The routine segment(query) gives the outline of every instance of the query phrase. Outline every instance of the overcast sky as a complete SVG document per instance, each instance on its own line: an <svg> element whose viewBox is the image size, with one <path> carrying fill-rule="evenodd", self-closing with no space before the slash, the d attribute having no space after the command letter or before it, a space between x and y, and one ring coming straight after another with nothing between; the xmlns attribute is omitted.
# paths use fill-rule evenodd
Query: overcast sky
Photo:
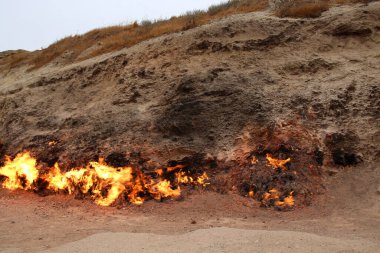
<svg viewBox="0 0 380 253"><path fill-rule="evenodd" d="M128 23L137 20L165 18L184 13L187 11L197 9L205 9L211 5L226 1L220 0L0 0L0 51L19 49L34 50L46 47L57 40L69 35L76 34L81 34L95 28L124 23Z"/></svg>

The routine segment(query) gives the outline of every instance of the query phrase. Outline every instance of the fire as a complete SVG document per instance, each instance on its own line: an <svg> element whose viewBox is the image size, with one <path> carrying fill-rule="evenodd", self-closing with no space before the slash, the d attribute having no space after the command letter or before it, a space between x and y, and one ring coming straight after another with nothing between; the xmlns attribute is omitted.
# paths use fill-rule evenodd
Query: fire
<svg viewBox="0 0 380 253"><path fill-rule="evenodd" d="M192 184L194 181L195 180L191 177L187 176L185 172L180 172L176 173L176 175L178 183Z"/></svg>
<svg viewBox="0 0 380 253"><path fill-rule="evenodd" d="M289 196L285 197L283 201L276 201L275 204L276 206L281 207L293 207L295 200L294 202L293 192L291 192Z"/></svg>
<svg viewBox="0 0 380 253"><path fill-rule="evenodd" d="M285 159L287 160L282 160L274 158L269 154L267 154L266 157L268 164L274 168L279 168L284 171L288 169L286 167L285 165L291 161L291 158Z"/></svg>
<svg viewBox="0 0 380 253"><path fill-rule="evenodd" d="M98 205L103 206L108 206L126 201L133 204L140 205L150 199L161 200L169 198L176 198L180 197L183 186L204 187L210 184L210 179L206 172L180 164L170 167L155 168L154 173L144 173L140 167L129 166L121 167L113 167L109 165L102 159L97 162L89 162L86 166L77 168L70 168L66 170L61 169L58 163L51 167L47 168L38 164L36 159L29 152L24 152L19 154L13 159L7 156L5 158L4 166L0 168L0 179L2 183L2 187L12 190L20 189L24 190L41 191L45 191L53 193L63 193L90 198ZM252 187L245 195L250 198L257 198L266 207L274 206L280 209L285 209L293 207L296 203L292 192L282 192L275 187L262 194ZM287 169L286 165L291 159L282 160L274 158L268 153L266 157L269 166L283 170ZM255 156L250 161L252 165L260 162Z"/></svg>
<svg viewBox="0 0 380 253"><path fill-rule="evenodd" d="M201 176L197 178L196 182L200 185L205 186L209 184L209 183L206 182L209 180L208 174L207 176L206 172L204 172Z"/></svg>
<svg viewBox="0 0 380 253"><path fill-rule="evenodd" d="M14 160L7 156L5 162L5 166L0 168L0 175L5 176L6 178L2 186L9 189L13 190L18 189L30 190L32 187L32 185L37 178L39 173L36 167L36 160L30 156L30 155L27 151L16 156Z"/></svg>
<svg viewBox="0 0 380 253"><path fill-rule="evenodd" d="M182 171L176 173L176 175L178 183L186 184L199 185L204 186L208 185L207 180L208 182L209 178L206 172L205 172L200 176L196 178L186 175L186 173Z"/></svg>
<svg viewBox="0 0 380 253"><path fill-rule="evenodd" d="M251 163L252 165L257 164L258 164L259 161L258 160L254 155L251 159Z"/></svg>
<svg viewBox="0 0 380 253"><path fill-rule="evenodd" d="M176 197L180 196L181 192L180 188L178 186L178 188L173 190L171 185L170 181L166 180L165 180L158 182L159 183L153 185L150 189L150 191L153 196L156 200L161 200L162 198L171 197Z"/></svg>
<svg viewBox="0 0 380 253"><path fill-rule="evenodd" d="M281 208L289 208L294 206L294 202L293 192L292 192L287 196L281 200L281 197L282 193L278 190L274 188L275 189L271 189L270 191L263 194L263 198L262 200L263 204L266 204L272 201L273 201L275 206Z"/></svg>
<svg viewBox="0 0 380 253"><path fill-rule="evenodd" d="M119 198L125 198L131 203L139 205L149 198L160 200L166 198L178 198L181 194L181 190L180 185L198 185L203 187L207 185L208 177L205 172L199 176L189 175L188 172L182 171L185 167L184 165L178 165L174 167L168 167L166 170L160 169L155 170L159 178L153 178L149 175L145 174L139 169L131 167L121 167L117 168L107 165L102 159L98 162L90 162L86 167L69 169L66 173L62 171L57 163L45 173L38 168L36 160L27 152L17 155L13 160L9 157L6 157L4 166L0 168L0 176L5 178L2 185L5 188L12 190L18 189L29 190L36 190L41 181L46 183L45 189L54 192L64 192L68 194L80 194L91 197L96 204L103 206L110 206ZM172 181L164 178L164 173L172 173L176 178Z"/></svg>
<svg viewBox="0 0 380 253"><path fill-rule="evenodd" d="M57 163L54 166L47 175L43 175L42 177L45 181L49 182L48 187L48 189L55 191L63 190L67 189L71 194L72 190L71 187L68 187L69 183L67 175L63 174L60 169Z"/></svg>
<svg viewBox="0 0 380 253"><path fill-rule="evenodd" d="M55 146L58 142L54 140L53 141L49 141L48 144L48 146Z"/></svg>

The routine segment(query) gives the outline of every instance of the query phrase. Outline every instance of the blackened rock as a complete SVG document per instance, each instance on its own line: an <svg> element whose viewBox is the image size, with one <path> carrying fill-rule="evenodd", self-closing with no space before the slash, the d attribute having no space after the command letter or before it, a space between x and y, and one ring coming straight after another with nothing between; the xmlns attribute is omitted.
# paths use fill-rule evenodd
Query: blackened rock
<svg viewBox="0 0 380 253"><path fill-rule="evenodd" d="M116 152L113 152L106 157L105 162L109 165L115 167L124 167L129 165L130 163L129 161L124 154Z"/></svg>
<svg viewBox="0 0 380 253"><path fill-rule="evenodd" d="M333 160L335 164L340 165L347 166L351 165L355 165L361 162L362 160L360 156L354 153L346 152L344 150L340 149L338 150L333 150L332 153Z"/></svg>
<svg viewBox="0 0 380 253"><path fill-rule="evenodd" d="M317 149L316 149L314 153L315 158L318 165L322 166L324 161L324 154L321 150Z"/></svg>

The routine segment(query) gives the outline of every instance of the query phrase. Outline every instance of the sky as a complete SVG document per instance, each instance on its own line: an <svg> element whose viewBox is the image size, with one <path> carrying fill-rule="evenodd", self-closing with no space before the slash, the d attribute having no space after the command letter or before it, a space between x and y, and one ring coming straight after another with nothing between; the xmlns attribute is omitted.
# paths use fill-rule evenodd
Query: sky
<svg viewBox="0 0 380 253"><path fill-rule="evenodd" d="M58 40L67 36L77 34L82 34L95 28L113 25L126 24L135 21L160 19L182 14L188 11L198 9L207 9L209 5L225 2L221 0L0 0L0 51L20 49L33 50L44 48Z"/></svg>

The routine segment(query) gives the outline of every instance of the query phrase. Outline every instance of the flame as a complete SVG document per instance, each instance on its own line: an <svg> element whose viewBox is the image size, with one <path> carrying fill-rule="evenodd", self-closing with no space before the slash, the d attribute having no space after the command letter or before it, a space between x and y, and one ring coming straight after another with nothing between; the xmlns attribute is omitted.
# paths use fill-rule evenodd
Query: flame
<svg viewBox="0 0 380 253"><path fill-rule="evenodd" d="M182 169L186 166L180 164L178 165L177 165L173 167L169 167L167 168L167 172L170 172Z"/></svg>
<svg viewBox="0 0 380 253"><path fill-rule="evenodd" d="M181 172L176 173L176 175L178 183L190 184L194 182L194 179L191 177L186 175L186 173L181 171Z"/></svg>
<svg viewBox="0 0 380 253"><path fill-rule="evenodd" d="M155 170L155 171L158 176L162 176L164 172L163 169L159 168Z"/></svg>
<svg viewBox="0 0 380 253"><path fill-rule="evenodd" d="M188 184L205 186L209 184L207 181L210 179L205 171L200 177L199 175L196 179L190 176L188 176L185 172L181 171L177 173L176 172L177 182L180 184Z"/></svg>
<svg viewBox="0 0 380 253"><path fill-rule="evenodd" d="M181 192L180 187L179 187L176 189L172 189L172 187L170 181L166 180L162 180L164 181L161 181L151 187L150 192L156 200L161 200L162 198L169 197L176 197L180 196Z"/></svg>
<svg viewBox="0 0 380 253"><path fill-rule="evenodd" d="M288 169L286 167L285 165L292 160L290 159L292 158L285 159L287 160L282 160L274 158L269 154L267 154L266 157L268 164L274 168L279 168L284 171Z"/></svg>
<svg viewBox="0 0 380 253"><path fill-rule="evenodd" d="M275 205L279 207L293 207L295 202L294 200L293 193L292 191L289 196L285 197L283 201L275 201Z"/></svg>
<svg viewBox="0 0 380 253"><path fill-rule="evenodd" d="M196 179L198 180L196 180L199 185L205 186L209 184L209 183L206 182L210 179L209 178L206 172L204 172L201 176Z"/></svg>
<svg viewBox="0 0 380 253"><path fill-rule="evenodd" d="M281 196L282 195L280 191L274 188L275 189L271 189L270 191L263 194L263 198L262 201L264 204L267 203L272 200L274 201L274 205L281 208L288 207L288 208L293 207L295 203L293 195L293 192L289 192L291 193L283 199L283 201L280 200Z"/></svg>
<svg viewBox="0 0 380 253"><path fill-rule="evenodd" d="M39 173L36 167L36 160L27 152L23 152L25 153L18 154L12 161L10 157L6 156L5 161L5 165L0 168L0 175L5 176L6 178L2 185L3 187L11 190L20 189L28 190L32 189L33 183L37 180Z"/></svg>
<svg viewBox="0 0 380 253"><path fill-rule="evenodd" d="M161 200L167 198L178 198L181 194L181 185L187 185L204 187L209 184L209 178L206 172L200 173L193 173L184 165L177 165L173 167L159 168L155 170L156 175L146 174L140 169L129 166L127 167L114 167L107 165L102 158L97 162L90 162L86 167L72 168L64 172L57 163L52 167L41 170L36 161L29 152L24 152L17 155L13 160L8 156L5 157L4 166L0 167L0 180L2 180L2 187L12 190L20 189L25 190L46 190L89 197L98 205L105 206L109 206L120 200L121 201L126 200L133 204L140 205L149 199ZM292 192L287 195L284 194L277 189L273 188L261 196L262 203L266 206L275 206L282 209L292 207L296 204ZM290 162L290 158L283 160L275 159L269 154L267 154L268 165L285 170L285 165ZM252 190L246 195L251 198L255 198L255 192Z"/></svg>
<svg viewBox="0 0 380 253"><path fill-rule="evenodd" d="M116 168L108 165L101 159L97 162L90 162L86 167L70 169L66 172L62 171L57 163L44 174L37 167L37 161L27 151L16 156L13 160L7 156L3 167L0 167L0 176L5 178L2 185L5 188L13 190L17 189L30 190L38 189L36 182L40 179L47 184L46 189L55 192L65 192L69 194L82 194L91 197L96 204L103 206L110 206L120 197L127 198L129 202L140 206L147 199L152 198L159 200L166 198L178 198L181 194L181 189L179 185L194 185L207 186L208 175L205 173L198 177L191 176L182 171L174 172L182 169L186 166L182 165L166 168L166 173L173 172L177 176L173 183L167 179L163 178L164 173L164 169L157 169L156 172L159 177L158 179L152 179L149 175L145 174L140 170L129 167L122 167Z"/></svg>
<svg viewBox="0 0 380 253"><path fill-rule="evenodd" d="M57 141L53 140L48 142L48 146L55 146L57 143Z"/></svg>
<svg viewBox="0 0 380 253"><path fill-rule="evenodd" d="M251 164L253 165L258 163L259 162L257 158L254 156L253 156L251 160Z"/></svg>
<svg viewBox="0 0 380 253"><path fill-rule="evenodd" d="M47 188L54 191L64 190L68 190L71 194L71 187L68 187L69 183L68 178L65 174L64 175L61 171L58 164L56 163L52 169L50 170L48 174L42 176L43 179L49 183Z"/></svg>

